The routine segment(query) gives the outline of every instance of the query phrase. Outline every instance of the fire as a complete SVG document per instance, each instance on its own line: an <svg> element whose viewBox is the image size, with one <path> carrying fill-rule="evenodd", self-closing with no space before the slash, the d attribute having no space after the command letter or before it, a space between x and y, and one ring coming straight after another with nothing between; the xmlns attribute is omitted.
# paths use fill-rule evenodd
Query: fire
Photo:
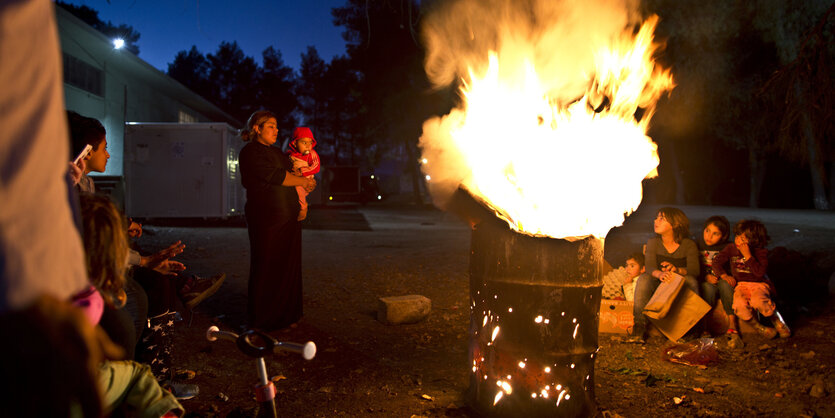
<svg viewBox="0 0 835 418"><path fill-rule="evenodd" d="M554 55L559 59L560 52L551 52L549 59L543 58L550 36L512 35L512 27L502 26L498 33L506 35L486 53L486 66L473 57L478 54L447 54L466 61L466 74L460 74L462 103L447 115L425 121L421 141L424 171L431 180L428 184L439 207L455 188L461 187L490 208L515 230L531 235L573 239L591 235L602 238L638 207L642 197L642 179L656 176L659 162L656 145L646 133L657 99L674 87L672 75L653 61L658 45L652 41L658 18L653 16L641 24L637 32L625 21L619 21L617 32L604 37L589 34L590 40L582 47L594 47L590 53L578 55L588 58L574 65L553 65ZM577 84L583 88L575 92Z"/></svg>

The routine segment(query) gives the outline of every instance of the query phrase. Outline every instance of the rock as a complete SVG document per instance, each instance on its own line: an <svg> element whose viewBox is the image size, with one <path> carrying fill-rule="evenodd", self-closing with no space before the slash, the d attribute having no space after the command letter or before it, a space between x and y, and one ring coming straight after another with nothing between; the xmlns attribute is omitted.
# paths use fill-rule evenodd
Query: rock
<svg viewBox="0 0 835 418"><path fill-rule="evenodd" d="M422 295L408 295L402 296L383 297L378 299L378 310L377 317L378 321L388 325L406 324L419 322L425 319L429 314L431 310L431 300Z"/></svg>
<svg viewBox="0 0 835 418"><path fill-rule="evenodd" d="M819 384L814 384L809 391L809 395L815 398L821 398L825 396L826 396L826 392L823 386Z"/></svg>

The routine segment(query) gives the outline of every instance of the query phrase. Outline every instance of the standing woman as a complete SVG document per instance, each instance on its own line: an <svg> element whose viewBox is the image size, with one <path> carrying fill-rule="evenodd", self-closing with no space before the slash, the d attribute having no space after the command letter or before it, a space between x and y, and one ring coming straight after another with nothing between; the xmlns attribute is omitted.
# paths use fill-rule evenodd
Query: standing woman
<svg viewBox="0 0 835 418"><path fill-rule="evenodd" d="M261 110L251 114L241 138L248 143L240 150L239 159L242 183L247 195L245 213L250 243L250 276L248 286L248 326L267 331L285 328L299 321L302 316L301 231L301 224L297 219L300 208L295 186L301 186L310 192L317 186L315 180L291 174L292 164L287 155L274 146L278 135L277 118L271 111Z"/></svg>

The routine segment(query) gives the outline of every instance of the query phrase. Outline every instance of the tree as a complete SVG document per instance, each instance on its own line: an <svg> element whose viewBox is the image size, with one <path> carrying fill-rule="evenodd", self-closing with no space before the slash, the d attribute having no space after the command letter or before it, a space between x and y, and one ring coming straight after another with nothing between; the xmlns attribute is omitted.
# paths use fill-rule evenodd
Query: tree
<svg viewBox="0 0 835 418"><path fill-rule="evenodd" d="M210 67L209 77L215 83L217 90L217 102L222 109L234 116L239 120L247 120L250 114L258 108L257 100L258 96L257 89L260 82L260 73L258 65L252 57L245 56L236 42L222 42L216 52L207 56Z"/></svg>
<svg viewBox="0 0 835 418"><path fill-rule="evenodd" d="M835 121L835 103L832 98L835 94L835 65L833 65L835 29L835 4L830 5L823 13L818 12L827 4L823 1L777 4L766 12L777 15L761 21L762 30L774 39L784 65L770 81L765 91L774 95L776 105L781 106L782 114L780 129L775 144L783 155L809 165L812 183L814 208L821 210L835 209L835 187L828 183L827 170L831 173L835 170L832 166L835 159ZM799 37L797 29L811 26L804 37ZM813 26L808 24L814 16L821 16Z"/></svg>
<svg viewBox="0 0 835 418"><path fill-rule="evenodd" d="M139 48L137 44L141 34L135 30L131 26L124 24L114 25L109 21L104 23L98 16L98 11L83 5L79 6L72 5L59 0L56 5L66 10L95 29L112 39L121 38L125 43L123 48L131 52L136 55L139 55Z"/></svg>
<svg viewBox="0 0 835 418"><path fill-rule="evenodd" d="M271 46L264 50L262 54L263 66L257 91L257 103L274 112L278 118L278 124L280 128L293 127L297 125L297 120L294 113L299 104L294 92L296 80L293 69L285 65L281 53Z"/></svg>
<svg viewBox="0 0 835 418"><path fill-rule="evenodd" d="M318 136L326 140L317 142L323 147L319 154L331 165L356 164L355 157L361 154L367 144L363 139L363 117L366 111L358 99L359 93L357 89L359 76L348 57L336 57L328 65L321 59L315 47L309 47L302 57L297 94L299 98L300 110L305 120L305 124L314 128Z"/></svg>
<svg viewBox="0 0 835 418"><path fill-rule="evenodd" d="M422 177L419 170L417 144L424 120L438 112L440 94L433 94L423 68L424 52L417 39L417 30L422 16L420 4L414 0L383 0L371 2L362 0L348 0L345 6L331 10L335 24L346 29L342 36L348 41L347 48L350 63L359 76L356 90L362 105L364 130L355 140L371 144L380 149L402 148L406 153L405 172L411 175L415 203L422 203Z"/></svg>
<svg viewBox="0 0 835 418"><path fill-rule="evenodd" d="M210 101L214 101L217 95L214 84L209 80L210 68L209 63L205 56L197 50L196 46L192 46L188 52L184 50L177 53L173 62L168 64L167 74L193 91Z"/></svg>
<svg viewBox="0 0 835 418"><path fill-rule="evenodd" d="M689 182L687 189L702 192L734 176L737 161L722 158L722 153L706 152L725 146L737 150L747 161L747 173L739 173L747 178L748 206L758 206L765 178L767 157L773 154L780 120L784 112L773 93L762 90L769 77L778 70L799 32L801 16L809 16L809 12L797 12L791 24L778 22L794 7L781 1L763 0L752 2L734 2L712 1L702 7L694 8L689 3L666 0L647 1L649 10L660 14L662 18L658 31L667 42L665 59L669 60L678 85L672 94L669 108L659 111L658 123L664 132L660 142L662 147L679 136L677 157L689 156L680 162L685 167L682 182ZM795 11L809 7L797 4ZM705 170L706 165L722 169Z"/></svg>
<svg viewBox="0 0 835 418"><path fill-rule="evenodd" d="M327 135L322 130L322 120L326 118L325 112L328 93L324 85L324 79L327 69L327 65L321 57L315 47L308 46L306 52L301 55L301 61L299 71L299 79L296 87L296 91L299 103L299 111L303 116L305 125L312 128L323 136Z"/></svg>

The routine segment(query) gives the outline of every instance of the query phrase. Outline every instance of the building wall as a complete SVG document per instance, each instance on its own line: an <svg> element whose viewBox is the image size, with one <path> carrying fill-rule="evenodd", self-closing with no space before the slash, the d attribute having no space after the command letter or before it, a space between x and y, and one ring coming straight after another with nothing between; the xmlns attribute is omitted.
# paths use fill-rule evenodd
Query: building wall
<svg viewBox="0 0 835 418"><path fill-rule="evenodd" d="M241 125L233 118L127 50L116 50L105 36L61 8L56 6L56 18L64 61L65 95L66 108L101 121L107 132L108 151L111 157L104 175L121 177L124 173L124 125L129 122L225 122L236 127Z"/></svg>

